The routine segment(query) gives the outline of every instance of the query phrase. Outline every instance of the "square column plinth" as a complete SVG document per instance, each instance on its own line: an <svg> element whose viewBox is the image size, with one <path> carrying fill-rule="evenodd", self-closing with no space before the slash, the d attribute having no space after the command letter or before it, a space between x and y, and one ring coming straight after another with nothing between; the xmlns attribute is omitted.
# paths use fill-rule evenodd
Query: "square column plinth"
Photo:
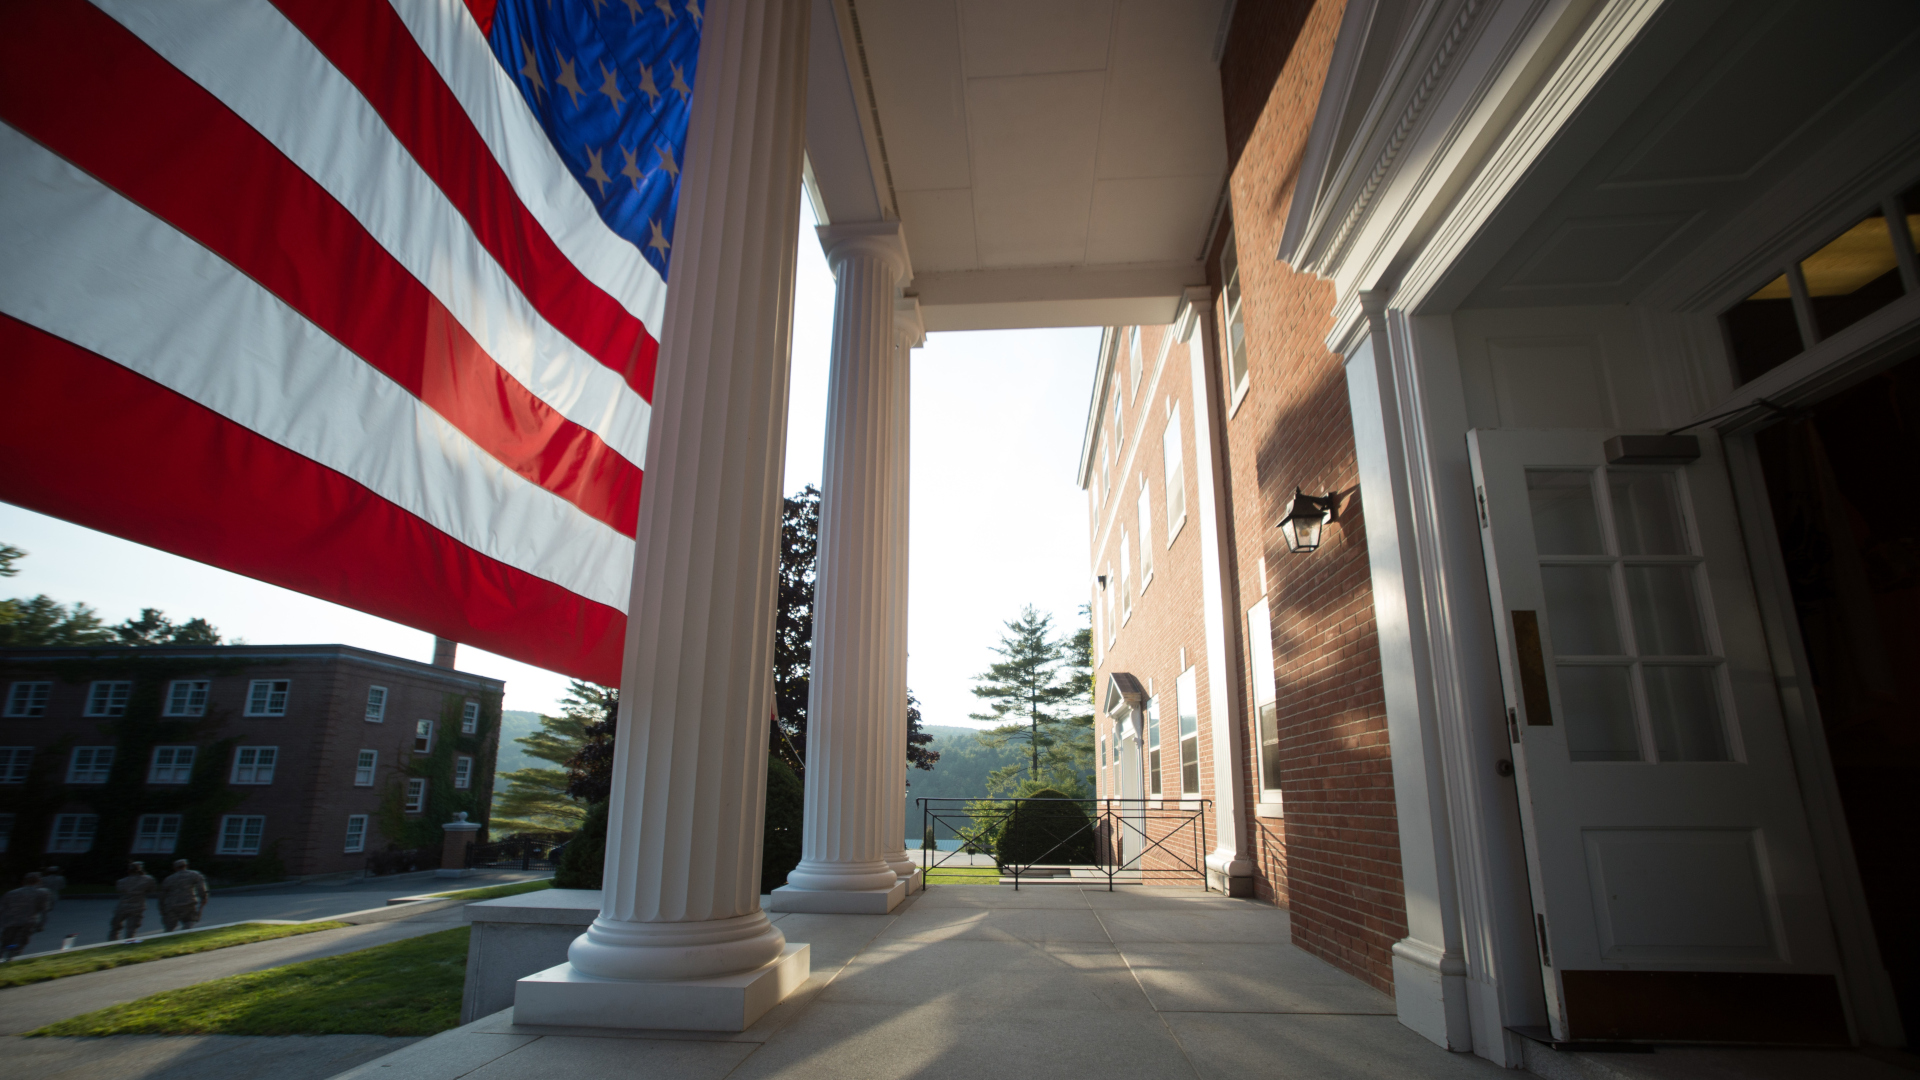
<svg viewBox="0 0 1920 1080"><path fill-rule="evenodd" d="M580 974L566 962L517 981L513 1014L515 1024L655 1030L743 1031L806 982L810 974L809 945L788 943L779 958L754 971L705 979L651 982L606 979Z"/></svg>
<svg viewBox="0 0 1920 1080"><path fill-rule="evenodd" d="M916 866L912 870L910 874L900 879L905 886L908 895L924 890L924 873L922 869Z"/></svg>
<svg viewBox="0 0 1920 1080"><path fill-rule="evenodd" d="M897 879L891 888L866 890L808 890L783 885L771 891L766 908L772 911L825 914L887 914L901 903L907 892L906 879Z"/></svg>

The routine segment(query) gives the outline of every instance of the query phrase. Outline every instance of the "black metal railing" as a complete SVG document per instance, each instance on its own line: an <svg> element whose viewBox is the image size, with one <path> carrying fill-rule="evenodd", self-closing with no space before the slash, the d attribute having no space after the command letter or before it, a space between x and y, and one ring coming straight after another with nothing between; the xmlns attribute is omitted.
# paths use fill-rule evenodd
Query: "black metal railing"
<svg viewBox="0 0 1920 1080"><path fill-rule="evenodd" d="M553 868L554 864L550 856L552 842L541 838L516 836L496 843L470 845L467 849L466 866L470 869L482 868L532 870Z"/></svg>
<svg viewBox="0 0 1920 1080"><path fill-rule="evenodd" d="M1195 876L1207 890L1206 817L1212 800L1084 799L991 799L918 798L923 814L921 865L929 880L932 870L957 869L959 856L990 855L1000 876L1011 877L1017 891L1023 878L1054 877L1080 869L1105 880L1110 892L1116 884L1167 883ZM942 840L956 842L953 850L940 850Z"/></svg>

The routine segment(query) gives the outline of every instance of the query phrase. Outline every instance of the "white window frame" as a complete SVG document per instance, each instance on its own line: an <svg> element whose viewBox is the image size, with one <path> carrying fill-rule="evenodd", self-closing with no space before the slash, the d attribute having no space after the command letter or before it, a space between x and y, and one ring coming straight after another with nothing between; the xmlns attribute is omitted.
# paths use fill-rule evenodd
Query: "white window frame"
<svg viewBox="0 0 1920 1080"><path fill-rule="evenodd" d="M197 747L192 745L167 744L155 746L151 755L147 784L184 785L190 781L193 767L197 759Z"/></svg>
<svg viewBox="0 0 1920 1080"><path fill-rule="evenodd" d="M344 853L350 854L364 852L368 823L368 814L354 814L348 816L344 847Z"/></svg>
<svg viewBox="0 0 1920 1080"><path fill-rule="evenodd" d="M7 718L27 718L45 715L52 685L50 680L26 680L13 682L9 688L4 714Z"/></svg>
<svg viewBox="0 0 1920 1080"><path fill-rule="evenodd" d="M471 756L457 756L454 763L454 788L459 789L466 789L470 787L474 760Z"/></svg>
<svg viewBox="0 0 1920 1080"><path fill-rule="evenodd" d="M475 701L466 701L463 706L461 729L461 734L475 734L477 730L480 714L480 703Z"/></svg>
<svg viewBox="0 0 1920 1080"><path fill-rule="evenodd" d="M49 828L49 837L46 849L47 854L81 854L91 851L97 836L99 815L88 813L57 814Z"/></svg>
<svg viewBox="0 0 1920 1080"><path fill-rule="evenodd" d="M378 751L374 749L360 749L357 755L353 785L357 787L370 787L374 785L377 773L378 761Z"/></svg>
<svg viewBox="0 0 1920 1080"><path fill-rule="evenodd" d="M1229 419L1235 414L1250 385L1250 361L1244 340L1244 300L1237 260L1237 242L1230 228L1226 246L1221 254L1222 307L1221 348L1230 403L1228 413ZM1241 348L1234 348L1234 328L1237 323L1241 328Z"/></svg>
<svg viewBox="0 0 1920 1080"><path fill-rule="evenodd" d="M17 784L24 783L29 775L34 748L29 746L0 747L0 784Z"/></svg>
<svg viewBox="0 0 1920 1080"><path fill-rule="evenodd" d="M1116 380L1113 391L1113 415L1112 419L1113 433L1112 446L1116 463L1122 455L1124 447L1124 396Z"/></svg>
<svg viewBox="0 0 1920 1080"><path fill-rule="evenodd" d="M1185 476L1184 471L1184 444L1179 403L1170 399L1167 425L1163 434L1163 451L1166 491L1166 545L1170 547L1183 527L1187 517Z"/></svg>
<svg viewBox="0 0 1920 1080"><path fill-rule="evenodd" d="M107 782L115 757L115 746L76 746L71 751L66 780L67 784L102 784Z"/></svg>
<svg viewBox="0 0 1920 1080"><path fill-rule="evenodd" d="M388 688L375 685L369 687L364 720L370 723L383 723L385 710L388 699Z"/></svg>
<svg viewBox="0 0 1920 1080"><path fill-rule="evenodd" d="M245 713L246 717L269 717L286 715L290 694L290 679L257 679L250 682Z"/></svg>
<svg viewBox="0 0 1920 1080"><path fill-rule="evenodd" d="M176 850L181 829L182 814L142 814L136 820L131 850L132 854L172 854Z"/></svg>
<svg viewBox="0 0 1920 1080"><path fill-rule="evenodd" d="M277 746L240 746L235 749L230 781L233 785L264 786L272 784L277 764Z"/></svg>
<svg viewBox="0 0 1920 1080"><path fill-rule="evenodd" d="M1142 536L1140 548L1141 578L1140 591L1143 596L1154 576L1154 546L1151 542L1151 497L1149 477L1142 471L1138 505L1139 526Z"/></svg>
<svg viewBox="0 0 1920 1080"><path fill-rule="evenodd" d="M1143 358L1140 327L1134 326L1129 329L1128 336L1130 391L1132 397L1137 398L1143 379Z"/></svg>
<svg viewBox="0 0 1920 1080"><path fill-rule="evenodd" d="M1134 606L1131 545L1129 532L1123 526L1121 530L1120 543L1120 590L1121 620L1123 624L1130 620Z"/></svg>
<svg viewBox="0 0 1920 1080"><path fill-rule="evenodd" d="M1119 588L1119 583L1109 564L1105 572L1108 584L1102 589L1105 610L1106 636L1107 649L1111 649L1117 640L1117 632L1119 621L1116 617L1116 598Z"/></svg>
<svg viewBox="0 0 1920 1080"><path fill-rule="evenodd" d="M265 819L264 815L236 815L223 815L220 824L216 853L220 855L257 855L261 849Z"/></svg>
<svg viewBox="0 0 1920 1080"><path fill-rule="evenodd" d="M210 690L210 680L192 680L182 679L169 682L166 701L162 715L168 717L197 717L205 714Z"/></svg>
<svg viewBox="0 0 1920 1080"><path fill-rule="evenodd" d="M1279 804L1283 801L1277 762L1270 771L1264 750L1270 733L1277 744L1279 737L1277 714L1277 682L1273 659L1271 626L1267 601L1263 596L1245 612L1254 710L1254 768L1260 784L1262 813L1277 813Z"/></svg>
<svg viewBox="0 0 1920 1080"><path fill-rule="evenodd" d="M1143 739L1148 779L1148 797L1159 798L1163 795L1162 751L1159 713L1157 700L1149 699L1143 702Z"/></svg>
<svg viewBox="0 0 1920 1080"><path fill-rule="evenodd" d="M1189 667L1176 679L1176 704L1180 750L1181 794L1182 799L1197 799L1202 797L1204 775L1201 765L1198 744L1198 718L1195 668ZM1193 772L1189 785L1189 766Z"/></svg>
<svg viewBox="0 0 1920 1080"><path fill-rule="evenodd" d="M430 754L433 749L436 726L435 721L428 719L421 719L416 721L415 734L413 742L413 752L417 754Z"/></svg>
<svg viewBox="0 0 1920 1080"><path fill-rule="evenodd" d="M124 715L130 695L131 680L96 680L90 683L84 715L88 717L111 717Z"/></svg>
<svg viewBox="0 0 1920 1080"><path fill-rule="evenodd" d="M425 778L414 777L407 780L405 787L404 812L408 814L417 814L424 813L427 800L428 782Z"/></svg>

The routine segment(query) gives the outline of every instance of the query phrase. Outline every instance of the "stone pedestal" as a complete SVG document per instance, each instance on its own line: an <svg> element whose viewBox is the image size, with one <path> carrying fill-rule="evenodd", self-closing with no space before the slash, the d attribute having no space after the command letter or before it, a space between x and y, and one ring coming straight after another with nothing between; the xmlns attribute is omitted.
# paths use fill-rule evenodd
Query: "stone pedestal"
<svg viewBox="0 0 1920 1080"><path fill-rule="evenodd" d="M800 192L809 7L805 0L710 0L706 8L675 229L636 536L600 914L568 950L568 965L518 983L515 1005L552 1024L646 1028L701 1027L736 1030L805 978L807 951L788 944L759 908L759 875L772 685L772 639L788 388L792 292Z"/></svg>
<svg viewBox="0 0 1920 1080"><path fill-rule="evenodd" d="M905 395L902 367L894 345L895 302L909 265L898 222L821 226L819 233L837 282L815 602L802 860L768 902L777 911L885 913L905 896L899 873L883 856L903 844L898 825L902 793L893 760L904 756L905 697L903 623L895 601L904 595L905 517L898 511L904 492Z"/></svg>
<svg viewBox="0 0 1920 1080"><path fill-rule="evenodd" d="M436 877L465 877L473 872L466 867L467 851L475 841L481 825L467 821L467 812L456 812L453 821L443 825L444 834L441 867L434 872Z"/></svg>

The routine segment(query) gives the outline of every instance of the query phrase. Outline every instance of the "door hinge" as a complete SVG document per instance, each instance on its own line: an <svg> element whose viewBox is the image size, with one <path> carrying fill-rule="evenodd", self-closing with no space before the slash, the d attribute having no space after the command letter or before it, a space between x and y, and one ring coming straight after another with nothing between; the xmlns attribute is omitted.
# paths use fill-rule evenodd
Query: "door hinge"
<svg viewBox="0 0 1920 1080"><path fill-rule="evenodd" d="M1542 966L1549 968L1553 966L1551 958L1546 918L1543 913L1536 913L1536 921Z"/></svg>
<svg viewBox="0 0 1920 1080"><path fill-rule="evenodd" d="M1506 711L1507 722L1511 744L1520 744L1520 739L1516 708L1509 706Z"/></svg>
<svg viewBox="0 0 1920 1080"><path fill-rule="evenodd" d="M1476 496L1479 524L1484 531L1489 525L1486 498L1483 485L1476 485Z"/></svg>

